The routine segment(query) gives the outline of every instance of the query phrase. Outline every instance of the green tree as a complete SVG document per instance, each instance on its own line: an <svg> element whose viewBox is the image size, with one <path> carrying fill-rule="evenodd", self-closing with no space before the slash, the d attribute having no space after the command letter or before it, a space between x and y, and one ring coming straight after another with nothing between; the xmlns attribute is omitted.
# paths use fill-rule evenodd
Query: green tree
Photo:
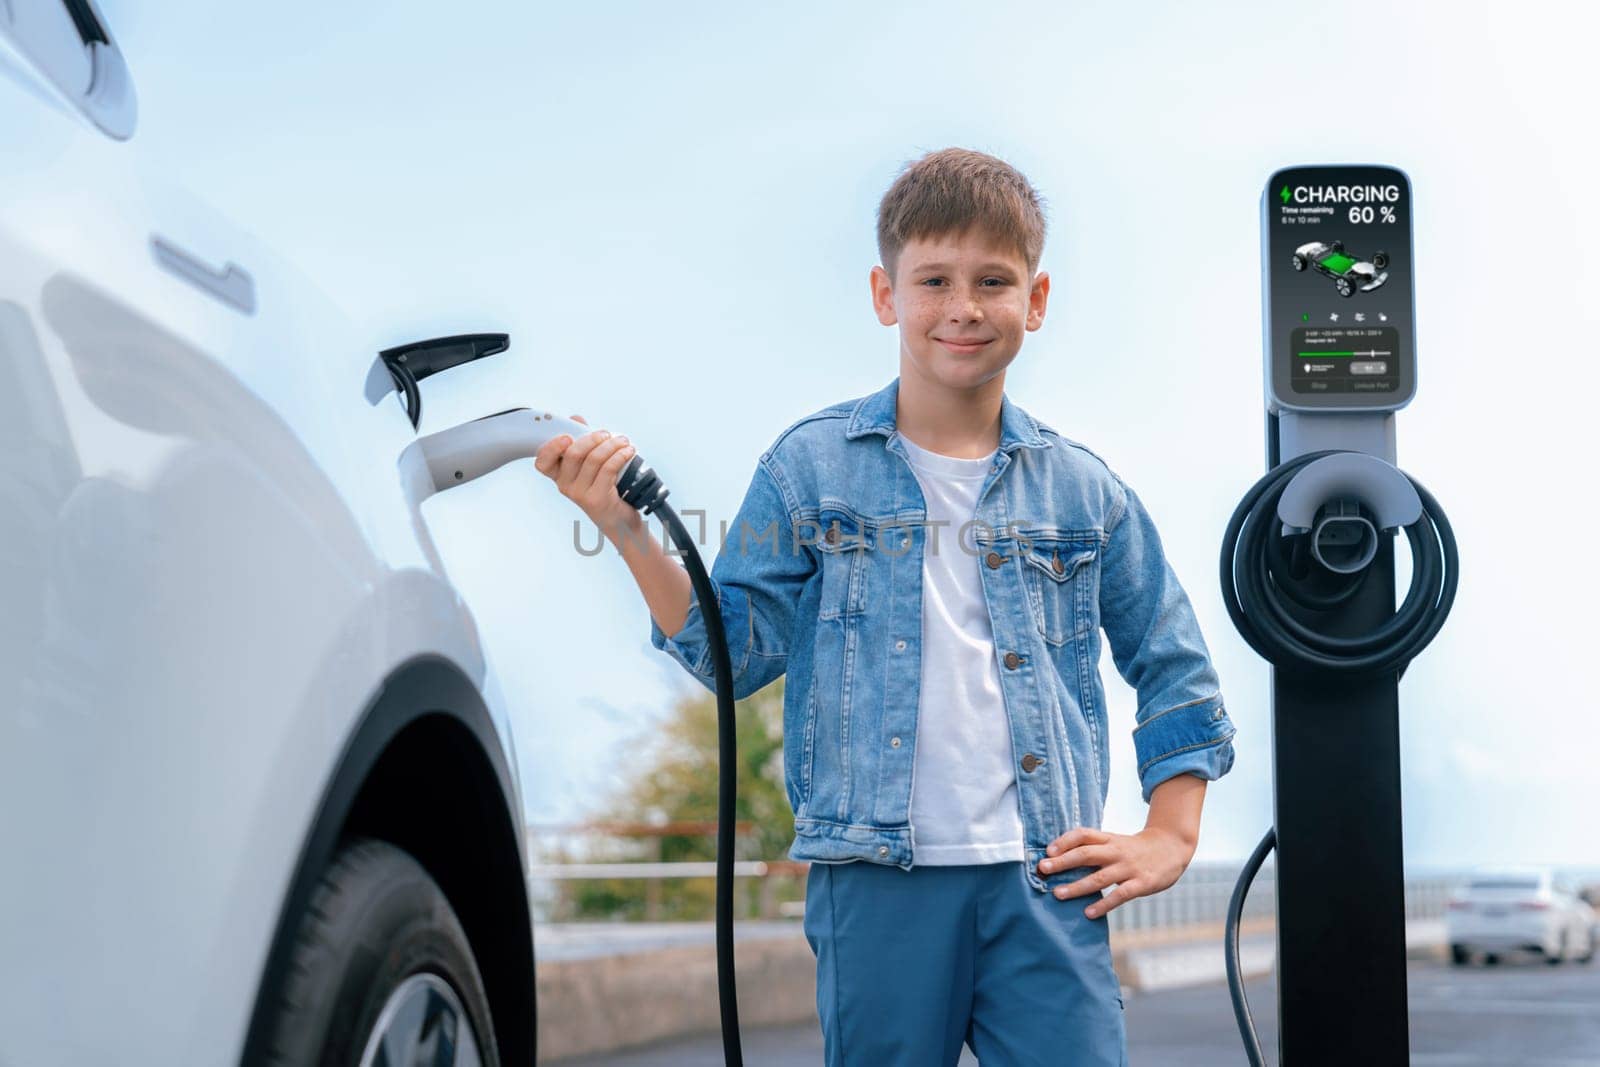
<svg viewBox="0 0 1600 1067"><path fill-rule="evenodd" d="M595 822L714 822L717 817L718 761L717 707L714 694L705 693L679 700L666 720L638 740L634 749L644 753L644 771L634 779L635 784L594 815ZM793 816L784 785L782 720L785 682L782 678L734 705L738 763L735 823L749 823L748 832L735 837L735 860L784 860L793 838ZM650 884L641 878L560 882L561 912L574 918L644 919ZM662 880L656 889L659 917L665 920L709 920L714 914L715 884L712 878ZM628 849L634 859L668 862L714 861L715 836L707 834L661 836L640 841ZM738 879L736 885L735 914L754 914L757 879ZM774 886L776 902L803 898L803 886L786 879ZM615 859L615 844L595 843L584 860Z"/></svg>

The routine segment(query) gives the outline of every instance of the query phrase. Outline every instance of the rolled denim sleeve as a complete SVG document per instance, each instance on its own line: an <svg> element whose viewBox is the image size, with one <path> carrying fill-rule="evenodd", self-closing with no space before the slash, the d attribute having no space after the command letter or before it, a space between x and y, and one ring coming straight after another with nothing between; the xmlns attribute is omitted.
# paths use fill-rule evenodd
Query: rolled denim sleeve
<svg viewBox="0 0 1600 1067"><path fill-rule="evenodd" d="M1136 494L1117 478L1124 500L1119 514L1109 524L1101 576L1100 597L1101 619L1119 673L1138 693L1134 741L1143 798L1148 804L1155 788L1165 780L1186 772L1212 781L1227 773L1233 765L1235 726L1226 714L1217 676L1189 600L1163 552L1155 525Z"/></svg>
<svg viewBox="0 0 1600 1067"><path fill-rule="evenodd" d="M795 525L778 475L764 455L708 575L721 613L734 677L734 699L743 699L767 685L785 672L796 608L803 588L817 567L810 549L796 544ZM691 590L691 604L685 624L670 638L650 616L650 640L654 648L666 651L708 689L715 692L714 662L699 595Z"/></svg>

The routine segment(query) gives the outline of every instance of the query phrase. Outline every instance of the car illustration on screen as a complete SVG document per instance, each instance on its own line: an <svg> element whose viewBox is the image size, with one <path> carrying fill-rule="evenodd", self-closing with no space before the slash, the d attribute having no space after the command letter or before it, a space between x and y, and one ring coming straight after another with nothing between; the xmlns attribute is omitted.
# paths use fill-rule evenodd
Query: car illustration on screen
<svg viewBox="0 0 1600 1067"><path fill-rule="evenodd" d="M1334 280L1336 289L1342 297L1350 297L1358 290L1368 292L1381 287L1387 279L1388 255L1381 251L1374 252L1369 260L1361 260L1347 254L1341 241L1336 240L1329 243L1311 242L1298 247L1294 252L1292 261L1295 271L1304 271L1309 267Z"/></svg>

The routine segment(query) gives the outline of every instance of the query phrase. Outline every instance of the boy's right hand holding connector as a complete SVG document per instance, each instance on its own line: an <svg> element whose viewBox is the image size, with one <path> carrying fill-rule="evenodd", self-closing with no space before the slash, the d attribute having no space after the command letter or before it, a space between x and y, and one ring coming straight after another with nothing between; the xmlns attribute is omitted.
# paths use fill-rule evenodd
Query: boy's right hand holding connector
<svg viewBox="0 0 1600 1067"><path fill-rule="evenodd" d="M573 502L615 544L631 571L657 624L670 636L682 628L690 610L692 585L687 571L670 557L647 532L647 518L621 498L616 488L617 479L636 451L625 435L613 435L604 430L596 430L575 439L565 433L545 443L535 454L535 468L554 482L561 494ZM573 415L574 420L587 424L583 416Z"/></svg>
<svg viewBox="0 0 1600 1067"><path fill-rule="evenodd" d="M644 523L644 516L620 498L615 487L618 477L636 452L625 435L614 435L604 429L592 431L576 439L565 433L545 443L535 454L535 468L553 480L561 494L576 504L614 543L626 535L635 534ZM583 416L573 415L573 420L587 424Z"/></svg>

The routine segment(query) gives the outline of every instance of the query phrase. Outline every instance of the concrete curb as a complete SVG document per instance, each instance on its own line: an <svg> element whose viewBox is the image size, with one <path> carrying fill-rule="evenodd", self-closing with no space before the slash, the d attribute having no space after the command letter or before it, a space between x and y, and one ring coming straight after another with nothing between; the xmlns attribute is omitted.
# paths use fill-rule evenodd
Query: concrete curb
<svg viewBox="0 0 1600 1067"><path fill-rule="evenodd" d="M720 1026L714 932L711 924L675 924L668 946L629 951L620 943L608 954L587 952L582 944L551 945L550 960L537 965L539 1062L624 1049L697 1034L717 1032ZM815 958L797 923L766 922L741 931L734 945L741 1027L789 1025L815 1021ZM1151 992L1226 980L1222 924L1207 924L1175 930L1133 931L1112 935L1113 964L1126 991ZM1255 920L1241 927L1241 970L1247 978L1270 973L1275 965L1275 937L1271 921ZM1407 923L1407 956L1411 959L1442 959L1447 956L1442 919ZM644 933L662 939L666 925Z"/></svg>
<svg viewBox="0 0 1600 1067"><path fill-rule="evenodd" d="M721 1029L714 939L708 944L674 947L621 955L561 960L536 966L539 1062L621 1049ZM815 1019L815 958L804 936L736 940L734 949L740 1027L795 1024Z"/></svg>

